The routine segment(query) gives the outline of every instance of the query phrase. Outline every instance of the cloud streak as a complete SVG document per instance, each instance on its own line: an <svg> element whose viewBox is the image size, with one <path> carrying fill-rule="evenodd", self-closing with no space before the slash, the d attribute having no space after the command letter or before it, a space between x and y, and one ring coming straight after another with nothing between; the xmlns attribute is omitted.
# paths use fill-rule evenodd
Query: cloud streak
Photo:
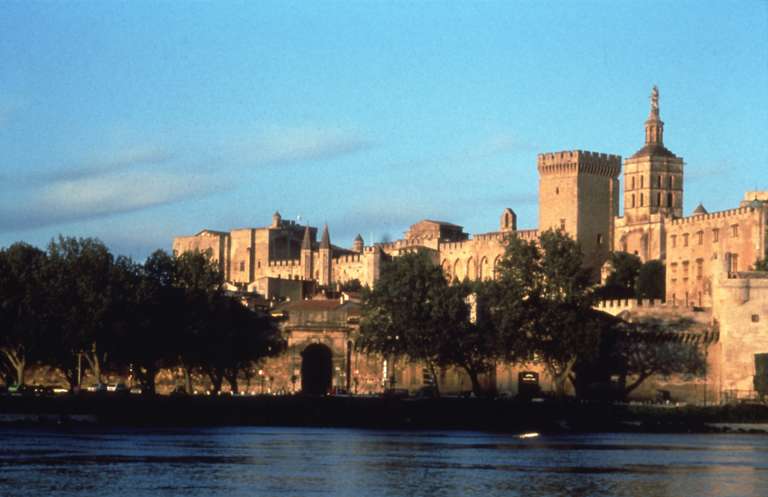
<svg viewBox="0 0 768 497"><path fill-rule="evenodd" d="M126 171L121 173L70 180L56 181L40 188L31 189L19 198L0 203L0 232L35 228L135 211L214 193L228 187L206 175L186 174L156 171Z"/></svg>
<svg viewBox="0 0 768 497"><path fill-rule="evenodd" d="M248 162L262 165L285 164L329 160L352 154L370 148L372 143L356 132L336 127L321 127L311 126L285 127L271 126L261 131L240 139L234 142L234 147L237 154Z"/></svg>

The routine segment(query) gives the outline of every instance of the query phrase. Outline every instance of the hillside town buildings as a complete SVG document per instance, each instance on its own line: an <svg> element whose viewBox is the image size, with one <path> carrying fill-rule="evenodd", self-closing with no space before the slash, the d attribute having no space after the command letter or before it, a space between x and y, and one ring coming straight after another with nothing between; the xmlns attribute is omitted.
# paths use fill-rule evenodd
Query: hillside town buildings
<svg viewBox="0 0 768 497"><path fill-rule="evenodd" d="M375 285L385 260L414 250L428 253L450 279L484 280L493 278L509 235L537 241L539 233L551 228L562 230L581 244L585 266L590 267L596 279L612 250L636 254L642 261L659 260L666 266L664 309L676 308L676 312L698 312L697 319L719 327L718 391L747 389L747 380L734 377L736 364L743 377L754 375L756 354L768 352L766 340L747 338L744 333L768 334L768 289L760 273L747 273L757 260L765 258L768 229L768 191L746 192L742 201L729 210L710 212L701 204L688 216L683 213L685 160L665 147L658 88L653 87L642 147L625 160L617 155L577 150L538 154L539 229L519 230L515 211L508 207L501 212L498 231L470 235L460 226L442 221L424 219L411 226L402 239L391 242L366 244L359 234L350 249L332 245L329 227L324 225L319 242L317 227L303 226L274 214L270 225L221 231L205 229L194 235L174 238L173 252L210 251L232 289L269 299L286 296L300 300L311 294L315 286L331 288L356 281L363 285ZM628 309L629 303L603 306L615 314ZM634 314L654 311L646 309L632 308ZM337 350L338 354L349 355L349 351ZM623 213L619 207L623 194ZM739 352L745 357L733 359Z"/></svg>

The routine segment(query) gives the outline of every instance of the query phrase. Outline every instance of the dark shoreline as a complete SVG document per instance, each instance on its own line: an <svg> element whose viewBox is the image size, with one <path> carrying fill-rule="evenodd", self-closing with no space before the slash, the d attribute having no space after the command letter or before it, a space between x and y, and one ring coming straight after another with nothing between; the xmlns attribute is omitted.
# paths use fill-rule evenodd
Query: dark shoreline
<svg viewBox="0 0 768 497"><path fill-rule="evenodd" d="M472 430L514 433L614 432L677 433L720 433L725 432L768 433L768 405L760 404L713 406L686 406L680 407L547 401L530 403L504 399L474 399L452 398L430 399L395 399L364 397L261 396L257 397L154 397L107 395L83 395L52 397L0 397L0 425L64 425L93 424L107 426L168 427L244 426L344 427L353 428L436 430ZM749 424L765 425L757 428Z"/></svg>

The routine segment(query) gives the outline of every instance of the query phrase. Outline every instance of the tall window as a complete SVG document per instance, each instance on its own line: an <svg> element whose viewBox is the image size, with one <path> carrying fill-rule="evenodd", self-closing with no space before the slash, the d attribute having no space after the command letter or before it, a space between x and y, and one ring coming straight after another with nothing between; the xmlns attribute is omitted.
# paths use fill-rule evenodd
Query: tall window
<svg viewBox="0 0 768 497"><path fill-rule="evenodd" d="M640 206L642 207L644 204L644 195L641 191L640 196ZM641 178L642 180L642 177ZM641 182L642 184L642 181Z"/></svg>
<svg viewBox="0 0 768 497"><path fill-rule="evenodd" d="M631 199L631 207L633 208L635 207L635 203L636 197L635 199L635 194L632 194Z"/></svg>
<svg viewBox="0 0 768 497"><path fill-rule="evenodd" d="M732 236L732 237L736 238L739 237L739 225L737 224L731 226Z"/></svg>
<svg viewBox="0 0 768 497"><path fill-rule="evenodd" d="M697 279L701 279L703 274L703 259L697 259L696 262L696 277Z"/></svg>
<svg viewBox="0 0 768 497"><path fill-rule="evenodd" d="M671 193L667 193L667 205L668 207L672 207L673 205L673 194Z"/></svg>
<svg viewBox="0 0 768 497"><path fill-rule="evenodd" d="M662 199L660 191L658 194L657 192L657 201L656 199L657 206L661 206L662 204L661 199Z"/></svg>
<svg viewBox="0 0 768 497"><path fill-rule="evenodd" d="M635 178L633 175L631 178L631 189L635 189Z"/></svg>
<svg viewBox="0 0 768 497"><path fill-rule="evenodd" d="M703 243L703 231L698 231L697 234L697 240L699 245L702 245Z"/></svg>
<svg viewBox="0 0 768 497"><path fill-rule="evenodd" d="M644 176L641 175L640 178L640 188L643 188L644 186Z"/></svg>
<svg viewBox="0 0 768 497"><path fill-rule="evenodd" d="M658 188L662 188L662 177L660 174L658 177Z"/></svg>
<svg viewBox="0 0 768 497"><path fill-rule="evenodd" d="M689 236L687 233L685 234L683 234L683 246L686 247L688 246Z"/></svg>
<svg viewBox="0 0 768 497"><path fill-rule="evenodd" d="M671 244L673 248L676 247L677 237L677 235L671 235Z"/></svg>
<svg viewBox="0 0 768 497"><path fill-rule="evenodd" d="M719 229L716 228L712 230L713 238L713 243L719 241Z"/></svg>

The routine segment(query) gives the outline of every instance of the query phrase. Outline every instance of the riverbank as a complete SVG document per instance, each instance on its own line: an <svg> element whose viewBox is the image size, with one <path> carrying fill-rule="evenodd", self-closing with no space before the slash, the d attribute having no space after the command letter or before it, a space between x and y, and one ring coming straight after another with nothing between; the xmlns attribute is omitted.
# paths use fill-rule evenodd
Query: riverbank
<svg viewBox="0 0 768 497"><path fill-rule="evenodd" d="M564 432L634 432L679 433L734 432L768 433L768 405L762 404L715 406L640 406L620 404L594 404L565 401L521 402L508 399L475 399L453 398L427 399L402 399L367 397L319 397L297 396L219 397L194 396L184 397L117 395L64 395L48 397L0 397L0 423L11 424L94 424L123 426L277 426L344 427L390 429L459 429L488 431L557 433Z"/></svg>

